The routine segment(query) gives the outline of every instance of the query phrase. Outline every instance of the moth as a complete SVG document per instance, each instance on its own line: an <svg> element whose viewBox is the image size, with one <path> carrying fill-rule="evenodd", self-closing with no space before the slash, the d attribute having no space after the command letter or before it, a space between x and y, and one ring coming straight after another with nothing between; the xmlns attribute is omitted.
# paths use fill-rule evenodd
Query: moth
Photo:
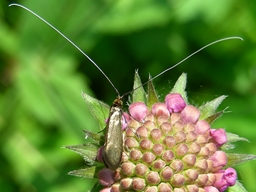
<svg viewBox="0 0 256 192"><path fill-rule="evenodd" d="M122 126L122 104L123 106L122 98L118 96L118 98L114 100L114 101L111 107L110 106L110 111L108 120L106 128L105 141L105 143L102 149L102 158L104 163L109 169L113 170L117 169L120 163L122 157L123 149L123 136L122 131L123 133Z"/></svg>

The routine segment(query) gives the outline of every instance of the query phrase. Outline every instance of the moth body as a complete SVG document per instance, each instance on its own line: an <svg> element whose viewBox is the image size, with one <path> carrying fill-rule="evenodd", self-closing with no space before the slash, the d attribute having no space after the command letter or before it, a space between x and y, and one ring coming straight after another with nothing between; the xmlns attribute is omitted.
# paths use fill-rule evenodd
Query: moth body
<svg viewBox="0 0 256 192"><path fill-rule="evenodd" d="M110 109L110 112L106 128L105 141L102 152L102 156L104 164L110 169L113 170L117 169L120 164L122 156L123 148L123 136L122 131L123 133L122 126L122 101L120 97L118 97L113 103Z"/></svg>

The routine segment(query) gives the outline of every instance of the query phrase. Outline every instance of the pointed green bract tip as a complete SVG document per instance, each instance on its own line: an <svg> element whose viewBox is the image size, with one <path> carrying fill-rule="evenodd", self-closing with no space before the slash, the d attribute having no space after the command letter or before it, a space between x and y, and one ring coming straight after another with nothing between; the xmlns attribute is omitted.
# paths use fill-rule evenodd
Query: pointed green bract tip
<svg viewBox="0 0 256 192"><path fill-rule="evenodd" d="M175 84L172 90L171 89L171 93L179 93L182 97L186 103L188 103L187 96L187 94L185 90L186 88L187 79L187 75L186 73L182 73L182 74L178 79Z"/></svg>

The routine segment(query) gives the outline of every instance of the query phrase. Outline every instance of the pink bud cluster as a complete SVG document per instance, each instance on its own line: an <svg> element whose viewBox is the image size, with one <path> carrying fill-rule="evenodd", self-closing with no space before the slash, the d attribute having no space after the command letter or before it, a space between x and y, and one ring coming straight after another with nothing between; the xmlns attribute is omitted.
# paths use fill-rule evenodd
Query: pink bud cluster
<svg viewBox="0 0 256 192"><path fill-rule="evenodd" d="M227 157L225 152L221 151L220 147L227 142L227 137L224 129L212 129L207 121L200 119L200 110L191 105L187 105L181 95L177 93L170 93L165 98L165 103L155 103L150 109L142 102L132 103L129 107L129 115L124 112L125 123L123 123L124 131L123 135L124 139L124 150L121 164L119 168L115 171L104 168L98 174L100 183L105 187L101 192L110 191L175 191L179 192L192 191L206 191L204 192L224 191L230 186L234 185L236 181L236 171L232 168L226 168L227 162ZM102 159L99 152L98 160Z"/></svg>

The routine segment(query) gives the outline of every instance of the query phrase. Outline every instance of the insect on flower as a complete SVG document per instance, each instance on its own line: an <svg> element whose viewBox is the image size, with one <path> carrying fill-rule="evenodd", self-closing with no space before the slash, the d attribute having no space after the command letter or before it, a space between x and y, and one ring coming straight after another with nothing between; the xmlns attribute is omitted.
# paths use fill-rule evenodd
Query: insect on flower
<svg viewBox="0 0 256 192"><path fill-rule="evenodd" d="M187 104L179 93L172 93L167 95L165 99L165 103L156 103L149 107L142 102L132 103L129 107L129 117L125 119L125 115L122 109L124 97L142 87L142 86L177 66L203 49L219 42L234 39L238 39L243 40L239 37L230 37L221 39L208 44L190 55L184 59L155 76L145 83L137 86L132 90L122 95L120 95L118 90L108 77L94 61L69 39L53 26L38 15L22 5L16 4L12 4L9 6L18 6L28 11L40 19L56 31L83 54L104 75L116 92L117 96L110 108L105 130L104 144L98 151L98 160L102 160L107 168L98 171L100 183L104 186L106 190L123 191L166 191L170 191L174 188L184 189L184 183L190 183L185 187L189 191L198 191L199 188L208 191L215 190L223 191L228 187L234 185L236 181L236 172L233 168L224 169L227 163L226 155L219 149L223 144L227 142L226 132L222 129L215 130L210 128L208 121L199 119L202 115L198 109L193 106ZM90 163L94 165L96 153L92 159L88 157L86 152L81 152L84 148L93 145L82 145L84 146L66 147L72 150L83 154L88 161L87 164L90 168ZM95 173L95 167L72 172L75 176L83 176L85 172L91 172ZM100 140L97 135L85 130L86 135L98 141ZM128 154L126 160L122 159L125 147ZM156 126L154 121L156 118L160 127ZM86 93L81 93L86 102ZM130 127L123 131L127 126L122 126L126 123ZM196 180L199 175L201 180ZM175 153L170 149L176 149ZM169 118L174 122L170 123ZM166 167L166 163L171 164ZM196 169L192 169L195 164ZM173 158L176 154L177 159ZM220 98L218 102L224 99ZM142 151L145 152L142 156Z"/></svg>

